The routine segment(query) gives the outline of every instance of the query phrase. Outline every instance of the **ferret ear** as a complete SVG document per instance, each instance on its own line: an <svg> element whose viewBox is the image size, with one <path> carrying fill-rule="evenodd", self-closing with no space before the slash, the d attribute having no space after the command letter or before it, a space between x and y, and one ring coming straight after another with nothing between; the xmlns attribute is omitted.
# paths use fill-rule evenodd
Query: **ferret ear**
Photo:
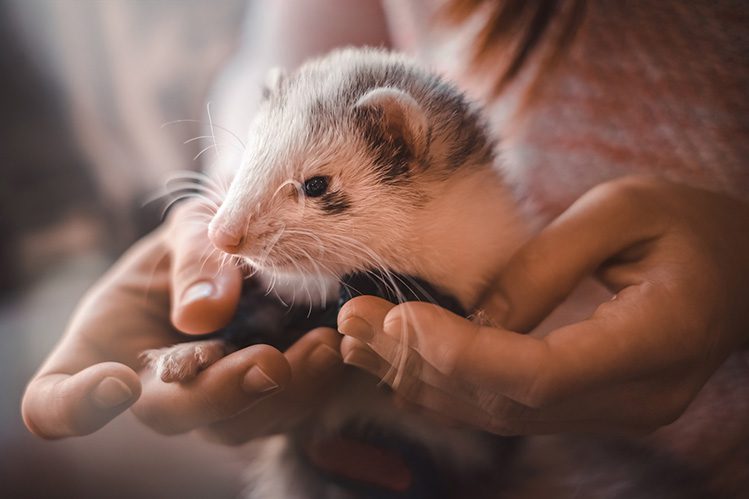
<svg viewBox="0 0 749 499"><path fill-rule="evenodd" d="M272 95L278 93L281 86L286 79L287 75L284 69L279 67L274 67L269 70L266 76L262 90L262 95L263 99L267 99Z"/></svg>
<svg viewBox="0 0 749 499"><path fill-rule="evenodd" d="M429 125L426 115L421 107L411 95L399 89L387 87L382 87L371 90L358 99L354 107L358 116L366 121L366 126L379 128L379 137L392 144L404 144L414 158L418 159L423 157L427 150L429 141Z"/></svg>

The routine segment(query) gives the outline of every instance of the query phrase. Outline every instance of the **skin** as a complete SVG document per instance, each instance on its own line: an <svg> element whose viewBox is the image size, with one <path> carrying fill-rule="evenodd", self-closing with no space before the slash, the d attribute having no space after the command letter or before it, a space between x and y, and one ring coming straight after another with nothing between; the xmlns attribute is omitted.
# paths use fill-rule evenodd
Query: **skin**
<svg viewBox="0 0 749 499"><path fill-rule="evenodd" d="M330 328L311 331L283 354L267 346L254 346L229 355L207 369L191 384L164 384L142 369L138 356L145 349L162 348L184 339L177 331L189 334L205 333L222 327L230 320L239 297L241 277L237 269L219 269L219 257L212 257L205 228L189 227L190 210L178 209L166 225L134 245L82 300L63 338L28 385L22 404L23 419L31 431L45 439L91 434L130 407L143 422L161 433L170 434L197 429L209 439L235 445L259 436L287 430L325 400L325 387L333 385L343 365L338 351L340 336ZM224 89L226 100L252 114L258 95L246 90L260 87L271 67L293 68L309 58L346 45L389 46L388 29L379 0L311 0L303 2L263 2L260 26L252 26L252 49L240 62L250 79L236 78L234 85ZM255 365L279 388L251 387L241 381ZM186 302L183 295L189 286L202 282L212 285L214 292L193 302ZM211 175L230 176L236 164L215 165ZM219 119L223 126L240 130L240 124Z"/></svg>
<svg viewBox="0 0 749 499"><path fill-rule="evenodd" d="M220 265L220 258L211 252L205 225L189 221L201 209L191 203L177 208L165 225L133 246L120 260L88 293L79 305L63 338L28 386L22 404L23 418L29 429L40 437L51 439L87 434L96 431L129 407L148 426L164 434L180 433L198 428L210 439L226 443L238 443L258 436L283 431L313 410L323 399L324 388L334 382L342 368L339 346L340 337L333 329L320 328L312 331L283 354L268 345L255 345L233 353L213 364L192 383L164 383L143 366L139 356L144 350L169 346L185 338L178 333L201 334L220 328L231 320L240 292L242 276L238 267ZM190 292L197 283L199 293Z"/></svg>
<svg viewBox="0 0 749 499"><path fill-rule="evenodd" d="M471 425L501 434L536 433L572 430L643 433L675 419L728 354L746 344L746 299L749 294L749 208L726 197L651 179L625 179L604 184L589 192L526 245L500 274L481 305L504 327L482 327L427 304L395 305L365 296L348 303L339 317L340 330L346 335L339 344L346 362L378 375L395 387L399 402L445 421ZM82 301L63 339L28 386L22 405L27 426L40 437L55 438L92 433L129 407L147 424L165 434L197 429L213 439L232 444L291 427L325 398L325 386L334 385L341 369L338 334L331 330L314 330L283 354L266 346L249 347L215 363L190 384L163 384L140 369L139 352L172 344L180 338L177 332L200 333L219 328L229 320L238 298L241 276L233 269L218 270L218 259L207 258L206 234L178 223L182 212L176 210L169 223L134 246ZM343 8L360 9L363 2L317 0L290 7L274 2L276 25L264 31L274 38L255 44L270 59L257 68L259 82L270 65L292 67L312 54L350 43L387 44L387 31L376 1L368 2L367 23L338 21ZM582 277L594 273L618 295L615 300L602 304L590 319L552 331L544 337L528 332L559 303ZM410 336L403 376L391 379L388 369L394 361L403 326ZM184 300L185 289L198 282L210 282L214 291L190 303ZM362 40L341 28L377 27ZM257 386L243 381L254 365L262 370Z"/></svg>
<svg viewBox="0 0 749 499"><path fill-rule="evenodd" d="M487 292L481 306L503 327L483 327L426 302L395 305L373 297L360 297L348 303L339 314L339 330L346 335L341 346L345 362L360 367L386 380L404 404L451 421L504 435L573 431L636 434L650 432L677 419L713 373L732 352L747 346L749 311L745 305L749 292L749 206L725 196L652 178L635 177L616 180L593 188L518 251ZM583 278L593 274L616 295L611 301L600 304L590 318L556 329L542 336L531 331L568 296ZM408 335L408 349L399 348L403 331ZM390 367L403 366L397 378Z"/></svg>

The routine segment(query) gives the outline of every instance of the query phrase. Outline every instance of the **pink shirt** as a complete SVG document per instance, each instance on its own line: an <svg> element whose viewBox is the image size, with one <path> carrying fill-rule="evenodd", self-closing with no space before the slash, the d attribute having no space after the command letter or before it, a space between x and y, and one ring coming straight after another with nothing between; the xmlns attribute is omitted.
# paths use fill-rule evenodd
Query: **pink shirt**
<svg viewBox="0 0 749 499"><path fill-rule="evenodd" d="M445 29L428 22L439 2L427 0L385 0L395 46L418 57L454 81L487 107L488 117L501 142L503 168L526 201L548 218L560 213L591 186L625 174L649 173L749 200L749 36L749 7L744 1L717 0L638 2L588 2L586 17L565 60L546 83L535 102L521 113L515 113L519 95L537 71L533 61L499 98L489 97L487 81L466 71L466 50L477 25L470 22L461 29ZM744 351L734 354L713 376L681 418L642 442L702 470L716 490L730 491L749 486L745 468L749 453L749 355Z"/></svg>
<svg viewBox="0 0 749 499"><path fill-rule="evenodd" d="M560 212L588 188L607 179L634 173L654 173L679 181L749 199L749 39L745 36L749 20L749 8L742 2L697 0L690 2L668 0L657 2L589 2L583 23L560 69L549 76L537 100L520 114L514 114L519 95L537 71L533 60L506 92L494 100L489 97L487 81L467 71L465 51L478 24L471 22L459 29L441 27L429 20L441 2L426 0L391 0L384 2L396 47L416 55L465 89L475 98L487 103L489 118L502 143L503 165L511 179L530 202L549 216Z"/></svg>

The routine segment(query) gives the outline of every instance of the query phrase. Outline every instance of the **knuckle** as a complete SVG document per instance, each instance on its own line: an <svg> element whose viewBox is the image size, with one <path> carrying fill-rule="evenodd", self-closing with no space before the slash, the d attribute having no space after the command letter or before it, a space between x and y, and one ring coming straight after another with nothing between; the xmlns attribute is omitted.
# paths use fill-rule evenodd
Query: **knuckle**
<svg viewBox="0 0 749 499"><path fill-rule="evenodd" d="M668 425L674 422L682 416L691 402L694 394L692 390L687 388L675 390L668 399L666 404L658 422L660 426Z"/></svg>
<svg viewBox="0 0 749 499"><path fill-rule="evenodd" d="M413 403L422 400L423 391L422 384L412 379L409 380L406 376L399 380L396 376L390 384L391 386L400 397Z"/></svg>
<svg viewBox="0 0 749 499"><path fill-rule="evenodd" d="M506 420L521 420L525 418L529 415L531 408L529 407L514 401L500 394L494 394L484 409L499 418Z"/></svg>
<svg viewBox="0 0 749 499"><path fill-rule="evenodd" d="M556 388L547 375L543 376L538 370L519 398L521 404L533 409L542 409L549 406L557 396L556 392Z"/></svg>
<svg viewBox="0 0 749 499"><path fill-rule="evenodd" d="M409 355L405 360L402 366L395 366L390 370L393 372L386 376L385 380L396 392L401 397L412 402L420 401L423 397L423 385L420 380L421 364L415 356Z"/></svg>
<svg viewBox="0 0 749 499"><path fill-rule="evenodd" d="M657 430L662 427L670 425L679 419L686 410L692 400L688 390L677 390L668 393L658 395L658 404L653 404L657 409L644 419L638 420L631 429L644 434L649 434Z"/></svg>
<svg viewBox="0 0 749 499"><path fill-rule="evenodd" d="M480 390L475 393L474 397L479 408L484 411L495 416L504 418L506 415L507 406L505 400L505 398L496 392L492 391Z"/></svg>
<svg viewBox="0 0 749 499"><path fill-rule="evenodd" d="M493 415L490 415L485 426L486 430L494 434L506 437L516 436L524 434L524 425L520 422L511 420Z"/></svg>
<svg viewBox="0 0 749 499"><path fill-rule="evenodd" d="M341 336L335 329L327 327L318 327L311 330L303 336L305 339L315 344L326 344L337 349L341 341Z"/></svg>
<svg viewBox="0 0 749 499"><path fill-rule="evenodd" d="M628 212L645 213L652 218L654 214L661 213L664 207L662 201L663 195L659 193L663 188L663 181L651 176L641 175L634 175L619 178L594 187L590 192L597 202L615 207Z"/></svg>
<svg viewBox="0 0 749 499"><path fill-rule="evenodd" d="M413 318L415 313L418 309L415 305L418 305L413 302L405 302L395 306L387 312L384 318L382 327L384 331L392 336L398 335L404 331L404 328L408 327L409 323Z"/></svg>
<svg viewBox="0 0 749 499"><path fill-rule="evenodd" d="M654 177L637 175L622 177L606 183L600 184L592 189L591 192L600 196L604 199L611 199L628 203L635 201L644 199L650 196L658 181Z"/></svg>
<svg viewBox="0 0 749 499"><path fill-rule="evenodd" d="M225 394L219 394L212 390L208 389L201 393L199 401L195 410L203 416L209 421L215 421L225 419L235 415L248 405L246 400L238 400Z"/></svg>
<svg viewBox="0 0 749 499"><path fill-rule="evenodd" d="M560 399L562 395L560 387L563 379L568 377L555 361L549 349L548 343L541 342L542 347L536 352L535 367L525 379L525 383L521 387L517 397L511 397L521 404L531 409L543 409Z"/></svg>

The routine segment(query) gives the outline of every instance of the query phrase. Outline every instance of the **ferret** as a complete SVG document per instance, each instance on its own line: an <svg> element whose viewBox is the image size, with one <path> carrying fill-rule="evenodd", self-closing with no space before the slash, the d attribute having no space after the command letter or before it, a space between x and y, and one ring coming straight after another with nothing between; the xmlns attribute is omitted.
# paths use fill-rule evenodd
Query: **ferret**
<svg viewBox="0 0 749 499"><path fill-rule="evenodd" d="M348 48L308 62L291 74L273 72L249 132L244 154L222 202L207 228L214 246L253 269L253 281L266 283L282 302L319 309L335 305L342 277L362 271L412 276L455 298L466 311L474 311L482 291L515 251L529 237L531 225L502 176L495 143L477 105L469 101L456 87L405 56L382 50ZM473 430L441 427L415 414L394 409L390 395L369 375L352 369L332 402L296 433L267 439L251 468L252 482L246 493L252 498L389 497L499 497L501 490L520 492L518 486L503 484L501 469L522 469L525 457L511 458L517 442ZM331 436L343 435L408 455L426 471L401 490L379 491L316 468L305 447L310 441ZM212 339L182 344L148 354L163 380L170 382L186 381L227 352L221 340ZM582 487L573 483L573 495ZM387 284L399 286L393 278Z"/></svg>
<svg viewBox="0 0 749 499"><path fill-rule="evenodd" d="M253 278L270 284L283 302L324 307L334 305L342 277L358 272L378 271L385 276L410 275L455 298L465 310L473 310L485 286L528 235L526 225L496 164L495 145L479 110L457 88L405 56L376 49L343 49L306 63L291 75L274 70L263 92L263 99L249 130L244 154L221 204L208 226L208 234L215 247L250 266L256 273ZM369 433L403 436L430 455L437 465L457 469L480 469L493 455L494 440L474 431L429 427L420 416L394 411L389 395L371 376L352 371L340 393L311 426L315 434L332 434L343 428L366 428ZM186 381L226 353L217 339L180 344L171 349L148 353L163 381ZM303 483L281 478L283 470L269 471L267 462L258 481L269 481L278 485L257 484L253 497L304 497L326 497L320 491L334 486L323 480L315 487L308 476ZM386 284L395 288L404 285L392 278ZM273 447L274 460L284 453Z"/></svg>

